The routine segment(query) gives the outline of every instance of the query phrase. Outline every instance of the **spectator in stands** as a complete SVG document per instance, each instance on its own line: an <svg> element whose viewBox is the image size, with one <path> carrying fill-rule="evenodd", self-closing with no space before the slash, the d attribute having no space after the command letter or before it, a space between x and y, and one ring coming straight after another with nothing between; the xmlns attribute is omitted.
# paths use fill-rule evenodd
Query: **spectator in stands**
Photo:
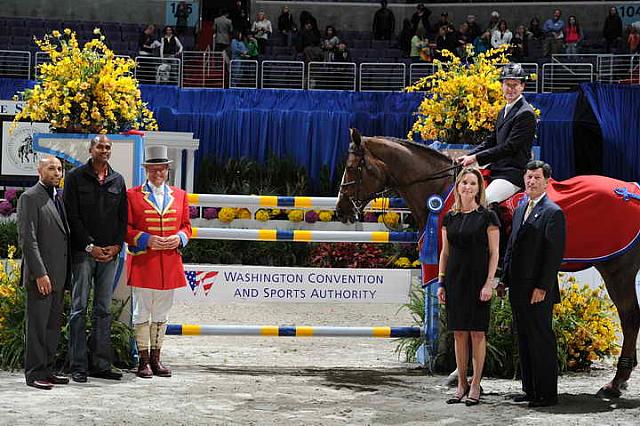
<svg viewBox="0 0 640 426"><path fill-rule="evenodd" d="M411 19L412 27L412 33L415 34L419 28L423 28L426 34L431 34L432 30L429 20L429 18L432 12L421 3L417 5L416 10Z"/></svg>
<svg viewBox="0 0 640 426"><path fill-rule="evenodd" d="M289 11L289 7L285 5L282 9L282 11L278 19L278 30L281 36L283 43L287 46L291 46L293 38L294 33L297 32L297 27L294 21L293 16Z"/></svg>
<svg viewBox="0 0 640 426"><path fill-rule="evenodd" d="M410 53L410 58L412 62L416 62L427 61L427 56L431 56L429 51L429 45L428 41L425 36L425 32L424 28L420 27L414 35L411 40L410 45L411 46Z"/></svg>
<svg viewBox="0 0 640 426"><path fill-rule="evenodd" d="M450 61L443 56L443 51L446 50L455 54L458 46L458 42L455 38L455 34L449 32L449 27L445 25L440 27L439 26L438 35L435 42L436 48L434 57L442 61Z"/></svg>
<svg viewBox="0 0 640 426"><path fill-rule="evenodd" d="M545 34L544 51L544 56L550 56L561 52L564 38L564 21L560 19L561 17L561 12L559 9L555 9L553 13L553 17L544 22L543 33Z"/></svg>
<svg viewBox="0 0 640 426"><path fill-rule="evenodd" d="M491 49L491 33L488 31L486 31L476 38L473 43L474 51L477 54L484 53Z"/></svg>
<svg viewBox="0 0 640 426"><path fill-rule="evenodd" d="M328 62L332 61L333 54L335 49L340 41L340 40L334 27L330 25L326 26L324 36L322 40L321 45L324 55L324 61Z"/></svg>
<svg viewBox="0 0 640 426"><path fill-rule="evenodd" d="M323 61L323 52L320 46L321 44L321 39L319 34L313 27L313 22L309 20L304 22L303 28L300 32L297 42L296 49L299 54L301 54L306 62L315 61Z"/></svg>
<svg viewBox="0 0 640 426"><path fill-rule="evenodd" d="M567 24L565 27L565 53L574 55L578 53L578 45L581 40L583 36L582 31L576 17L572 14L568 19Z"/></svg>
<svg viewBox="0 0 640 426"><path fill-rule="evenodd" d="M630 54L640 53L639 47L640 43L640 34L635 26L630 25L628 30L629 34L627 38L627 42L628 48Z"/></svg>
<svg viewBox="0 0 640 426"><path fill-rule="evenodd" d="M603 30L603 34L605 41L605 47L606 53L610 53L614 50L619 48L622 35L622 21L617 11L616 7L612 6L609 10L609 14L605 20Z"/></svg>
<svg viewBox="0 0 640 426"><path fill-rule="evenodd" d="M256 16L256 21L253 22L251 30L255 35L258 42L259 50L260 55L266 52L267 43L273 31L271 22L266 16L265 12L261 9Z"/></svg>
<svg viewBox="0 0 640 426"><path fill-rule="evenodd" d="M395 28L395 18L393 13L387 6L387 0L382 0L380 9L376 11L373 21L373 29L374 39L379 40L391 40L394 34Z"/></svg>
<svg viewBox="0 0 640 426"><path fill-rule="evenodd" d="M449 29L452 25L451 20L450 22L447 11L441 13L439 18L435 25L436 28L441 28L439 27L445 26Z"/></svg>
<svg viewBox="0 0 640 426"><path fill-rule="evenodd" d="M228 16L232 22L232 28L236 31L241 31L244 35L249 31L251 24L245 8L244 8L241 0L237 0L235 6L231 12ZM231 36L231 30L228 35Z"/></svg>
<svg viewBox="0 0 640 426"><path fill-rule="evenodd" d="M246 39L241 31L236 31L233 38L231 42L231 56L233 60L249 59L249 52L244 40Z"/></svg>
<svg viewBox="0 0 640 426"><path fill-rule="evenodd" d="M532 39L536 40L540 40L544 39L544 34L541 27L540 26L540 22L539 18L535 17L533 17L530 22L530 23L528 31L530 33L529 38Z"/></svg>
<svg viewBox="0 0 640 426"><path fill-rule="evenodd" d="M511 51L512 55L512 59L517 62L521 61L528 56L528 35L526 29L524 25L519 25L516 29L511 42L512 47Z"/></svg>
<svg viewBox="0 0 640 426"><path fill-rule="evenodd" d="M491 44L493 48L497 48L504 45L510 45L513 35L511 31L508 28L506 20L503 19L499 21L498 29L492 32L491 39Z"/></svg>
<svg viewBox="0 0 640 426"><path fill-rule="evenodd" d="M169 26L166 26L163 31L163 36L161 40L160 52L161 58L178 58L181 56L183 49L182 43L180 41L177 36L175 36L173 27Z"/></svg>
<svg viewBox="0 0 640 426"><path fill-rule="evenodd" d="M476 21L476 19L475 15L468 15L466 21L467 26L469 35L472 42L479 36L481 35L482 31L480 27Z"/></svg>
<svg viewBox="0 0 640 426"><path fill-rule="evenodd" d="M221 52L226 51L230 45L232 34L234 30L244 33L243 28L235 28L232 21L229 16L229 12L223 10L220 16L214 20L214 51Z"/></svg>
<svg viewBox="0 0 640 426"><path fill-rule="evenodd" d="M333 58L333 62L350 62L352 61L350 53L346 44L344 41L340 41L337 46L334 52Z"/></svg>
<svg viewBox="0 0 640 426"><path fill-rule="evenodd" d="M457 39L459 45L457 51L458 49L458 56L463 57L467 57L466 50L466 46L473 43L473 39L469 32L469 25L465 22L460 25L458 31L455 35Z"/></svg>
<svg viewBox="0 0 640 426"><path fill-rule="evenodd" d="M252 32L248 32L245 37L244 42L248 50L248 55L250 59L257 59L259 55L259 48L258 43L253 33Z"/></svg>
<svg viewBox="0 0 640 426"><path fill-rule="evenodd" d="M188 25L188 18L191 13L191 9L189 5L188 5L186 1L181 1L178 5L174 14L174 16L176 19L176 31L177 35L182 35L187 31Z"/></svg>
<svg viewBox="0 0 640 426"><path fill-rule="evenodd" d="M414 33L412 27L411 21L407 18L403 19L403 24L401 32L398 38L398 46L404 53L408 55L411 49L411 40Z"/></svg>
<svg viewBox="0 0 640 426"><path fill-rule="evenodd" d="M490 33L497 30L500 20L500 15L498 11L492 11L490 17L487 29Z"/></svg>
<svg viewBox="0 0 640 426"><path fill-rule="evenodd" d="M310 12L306 11L302 11L300 15L300 23L303 28L306 22L310 22L313 30L320 39L321 36L316 19Z"/></svg>
<svg viewBox="0 0 640 426"><path fill-rule="evenodd" d="M156 27L152 24L148 24L142 34L140 35L138 43L140 56L155 56L154 50L160 46L160 42L156 38Z"/></svg>

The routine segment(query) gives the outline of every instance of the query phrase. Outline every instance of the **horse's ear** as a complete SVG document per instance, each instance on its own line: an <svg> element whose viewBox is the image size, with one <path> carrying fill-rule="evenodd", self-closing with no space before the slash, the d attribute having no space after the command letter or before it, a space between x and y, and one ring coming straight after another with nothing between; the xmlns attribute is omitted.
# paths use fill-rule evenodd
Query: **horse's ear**
<svg viewBox="0 0 640 426"><path fill-rule="evenodd" d="M350 128L351 138L353 142L356 146L360 146L361 142L361 136L359 132L356 128Z"/></svg>

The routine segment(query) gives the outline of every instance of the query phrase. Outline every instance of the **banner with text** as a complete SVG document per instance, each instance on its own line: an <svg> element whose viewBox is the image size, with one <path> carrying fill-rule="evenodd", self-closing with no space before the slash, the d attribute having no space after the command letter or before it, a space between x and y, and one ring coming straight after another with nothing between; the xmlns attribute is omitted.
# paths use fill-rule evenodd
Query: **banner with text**
<svg viewBox="0 0 640 426"><path fill-rule="evenodd" d="M233 265L206 265L186 264L185 269L188 284L186 288L179 289L176 293L175 301L182 302L231 303L260 302L333 303L394 303L401 304L407 302L412 277L418 277L419 270L377 269L343 269L291 268Z"/></svg>

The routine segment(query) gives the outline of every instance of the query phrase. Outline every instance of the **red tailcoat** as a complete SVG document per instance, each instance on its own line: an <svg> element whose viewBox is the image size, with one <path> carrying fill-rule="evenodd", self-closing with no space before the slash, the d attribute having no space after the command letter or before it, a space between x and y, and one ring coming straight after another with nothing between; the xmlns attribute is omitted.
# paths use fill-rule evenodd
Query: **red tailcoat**
<svg viewBox="0 0 640 426"><path fill-rule="evenodd" d="M167 290L184 287L186 283L181 254L178 249L170 250L153 250L147 247L150 235L167 236L178 235L181 239L183 247L192 235L186 191L165 185L165 200L159 200L158 205L154 202L154 198L149 186L146 182L144 185L129 189L127 193L128 203L128 225L126 239L128 246L128 282L130 286L162 290Z"/></svg>

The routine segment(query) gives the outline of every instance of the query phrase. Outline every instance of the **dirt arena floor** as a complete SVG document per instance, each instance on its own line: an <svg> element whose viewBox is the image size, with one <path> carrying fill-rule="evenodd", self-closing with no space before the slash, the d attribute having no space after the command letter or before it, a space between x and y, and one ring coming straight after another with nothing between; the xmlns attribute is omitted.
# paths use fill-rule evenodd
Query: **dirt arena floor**
<svg viewBox="0 0 640 426"><path fill-rule="evenodd" d="M165 360L174 370L173 378L140 379L126 371L122 383L90 378L89 383L59 386L48 392L26 387L22 373L0 372L0 425L56 425L60 424L157 425L246 424L254 425L413 424L557 424L568 425L637 424L640 417L640 371L634 374L623 397L615 401L598 400L592 395L614 375L612 365L606 362L590 373L565 375L559 380L560 404L551 408L533 409L509 401L507 395L519 392L519 382L507 380L485 379L482 403L477 407L451 406L444 403L454 391L443 386L444 377L427 375L415 365L400 362L393 352L395 344L392 340L375 339L305 338L201 337L169 336L166 341ZM369 305L240 304L201 306L176 305L172 313L172 323L283 325L342 325L346 326L407 325L411 323L406 312L396 314L397 306Z"/></svg>

